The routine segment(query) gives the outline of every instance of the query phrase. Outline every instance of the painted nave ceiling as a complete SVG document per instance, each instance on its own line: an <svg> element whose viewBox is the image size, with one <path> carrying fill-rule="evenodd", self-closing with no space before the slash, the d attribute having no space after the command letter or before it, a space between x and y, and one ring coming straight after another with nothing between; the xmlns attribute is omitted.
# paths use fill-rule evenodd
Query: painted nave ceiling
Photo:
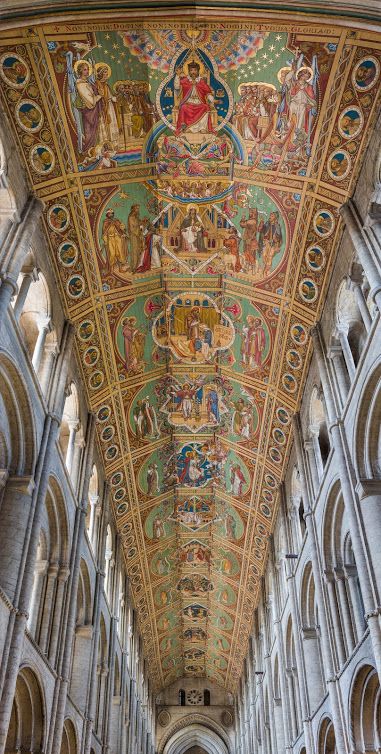
<svg viewBox="0 0 381 754"><path fill-rule="evenodd" d="M338 209L352 193L379 101L381 49L373 33L327 24L222 16L219 21L120 17L60 22L2 32L0 58L2 100L16 134L34 192L45 202L44 223L60 294L76 332L76 345L90 408L96 413L98 440L110 485L113 510L120 533L151 674L156 690L183 676L205 676L233 691L240 676L277 503L277 491L287 459L291 416L298 408L309 358L309 330L320 315L342 226Z"/></svg>

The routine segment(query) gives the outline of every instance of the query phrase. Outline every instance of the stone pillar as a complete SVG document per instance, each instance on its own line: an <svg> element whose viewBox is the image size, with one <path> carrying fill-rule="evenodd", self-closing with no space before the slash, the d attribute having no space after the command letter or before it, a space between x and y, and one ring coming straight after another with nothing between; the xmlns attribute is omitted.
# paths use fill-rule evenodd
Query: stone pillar
<svg viewBox="0 0 381 754"><path fill-rule="evenodd" d="M67 468L69 474L71 477L72 471L74 454L75 450L75 443L76 435L79 429L79 424L78 420L68 420L69 436L68 443L65 460L65 464Z"/></svg>
<svg viewBox="0 0 381 754"><path fill-rule="evenodd" d="M8 478L2 501L0 516L0 563L1 585L11 602L15 598L27 532L30 521L30 516L32 504L32 494L35 487L34 479L30 476L20 477L13 476Z"/></svg>
<svg viewBox="0 0 381 754"><path fill-rule="evenodd" d="M310 471L310 475L313 498L315 499L320 486L320 482L317 465L316 452L318 443L318 439L315 434L314 438L312 437L308 440L304 441L304 447L307 455L308 461L308 468ZM320 457L320 450L319 455Z"/></svg>
<svg viewBox="0 0 381 754"><path fill-rule="evenodd" d="M18 291L13 309L14 317L18 322L21 314L32 282L36 282L38 278L38 272L35 267L31 267L22 272L22 281Z"/></svg>
<svg viewBox="0 0 381 754"><path fill-rule="evenodd" d="M339 608L336 595L335 581L333 571L329 570L325 570L325 580L327 591L330 608L330 612L333 626L334 638L334 645L337 655L336 662L339 670L344 664L346 660L346 653L343 636L343 630L339 614Z"/></svg>
<svg viewBox="0 0 381 754"><path fill-rule="evenodd" d="M337 380L338 390L338 395L341 408L344 408L348 395L349 390L347 373L343 361L343 357L342 350L340 345L332 345L328 352L328 357L331 361L333 368L333 370Z"/></svg>
<svg viewBox="0 0 381 754"><path fill-rule="evenodd" d="M95 519L97 504L98 506L99 496L90 494L89 496L90 512L90 519L89 523L88 536L93 549L94 549L94 539Z"/></svg>
<svg viewBox="0 0 381 754"><path fill-rule="evenodd" d="M381 529L381 479L360 479L356 487L356 491L359 501L359 506L358 511L361 519L363 532L367 535L363 537L368 559L371 565L371 570L373 574L373 588L378 606L381 606L381 565L379 533ZM358 564L356 559L357 569L358 572Z"/></svg>
<svg viewBox="0 0 381 754"><path fill-rule="evenodd" d="M356 367L350 347L348 339L348 326L341 324L337 328L337 335L339 339L343 354L344 359L348 372L351 384L355 377L356 371Z"/></svg>
<svg viewBox="0 0 381 754"><path fill-rule="evenodd" d="M85 442L83 436L82 438L82 433L78 433L75 438L74 446L73 457L70 476L71 476L72 485L74 490L77 491L78 482L80 473L80 469L82 457L83 450L85 446Z"/></svg>
<svg viewBox="0 0 381 754"><path fill-rule="evenodd" d="M357 570L356 565L346 564L344 568L344 574L348 585L350 602L352 607L352 611L354 619L356 636L355 637L355 645L359 642L363 635L365 630L365 623L364 612L359 595Z"/></svg>
<svg viewBox="0 0 381 754"><path fill-rule="evenodd" d="M91 737L95 719L96 705L98 651L100 628L101 599L103 591L105 574L103 569L104 553L105 549L109 499L109 485L105 484L103 499L103 526L100 545L98 555L98 567L97 572L93 611L93 638L92 643L90 673L88 688L88 694L85 713L86 723L83 747L83 754L89 754L91 747Z"/></svg>
<svg viewBox="0 0 381 754"><path fill-rule="evenodd" d="M48 402L50 397L50 385L51 379L54 369L54 364L58 354L58 349L57 344L48 342L49 343L45 343L44 352L45 357L40 372L40 382L41 390L46 402Z"/></svg>
<svg viewBox="0 0 381 754"><path fill-rule="evenodd" d="M354 648L355 644L353 632L353 628L350 614L347 594L345 584L344 572L335 566L334 571L334 575L337 586L337 591L339 598L340 611L344 630L344 638L347 649L347 656L350 656Z"/></svg>
<svg viewBox="0 0 381 754"><path fill-rule="evenodd" d="M302 447L302 435L299 414L293 416L293 433L302 490L305 506L305 517L311 552L311 561L314 580L316 600L318 607L322 647L323 663L326 673L325 678L330 698L333 722L335 730L337 750L338 754L345 754L348 744L344 735L341 712L341 701L340 692L336 679L334 658L328 616L328 606L322 580L323 568L316 529L316 524L306 479L306 465Z"/></svg>
<svg viewBox="0 0 381 754"><path fill-rule="evenodd" d="M41 362L43 356L46 338L48 334L51 330L51 322L50 317L44 317L39 319L38 324L38 335L33 354L32 361L32 365L37 375L38 373Z"/></svg>
<svg viewBox="0 0 381 754"><path fill-rule="evenodd" d="M340 212L353 244L355 250L361 265L369 282L371 289L370 295L375 302L379 311L381 310L381 280L380 273L373 255L369 240L364 233L361 220L357 208L352 200L347 200L349 201L340 208Z"/></svg>
<svg viewBox="0 0 381 754"><path fill-rule="evenodd" d="M62 611L64 600L64 595L67 581L70 574L70 571L68 567L64 565L59 568L57 578L57 585L56 596L53 615L49 651L49 660L52 666L55 667L56 663L57 648L60 632L62 617Z"/></svg>
<svg viewBox="0 0 381 754"><path fill-rule="evenodd" d="M360 283L356 280L351 279L351 287L354 293L357 305L360 312L363 323L367 332L370 330L372 323L372 319L364 295L362 288Z"/></svg>
<svg viewBox="0 0 381 754"><path fill-rule="evenodd" d="M17 281L11 276L3 276L0 288L0 322L4 322L10 303L17 290Z"/></svg>
<svg viewBox="0 0 381 754"><path fill-rule="evenodd" d="M362 541L357 514L358 503L356 499L353 485L354 471L348 452L343 426L337 418L322 346L319 326L315 326L311 332L321 380L325 396L330 424L329 428L335 453L335 459L341 484L341 488L351 536L353 551L358 571L359 580L366 613L378 675L381 680L381 630L379 620L380 608L375 599Z"/></svg>
<svg viewBox="0 0 381 754"><path fill-rule="evenodd" d="M52 614L54 602L54 595L56 586L56 582L59 568L58 563L50 563L47 573L47 580L45 593L44 606L38 643L42 652L46 654L48 649L49 631L52 618Z"/></svg>
<svg viewBox="0 0 381 754"><path fill-rule="evenodd" d="M31 601L31 608L27 624L27 628L30 634L34 637L36 636L36 630L41 598L43 584L48 568L48 560L40 560L36 562Z"/></svg>
<svg viewBox="0 0 381 754"><path fill-rule="evenodd" d="M56 690L56 697L55 718L52 722L53 736L51 750L51 754L59 754L60 750L65 713L67 690L69 678L71 654L75 628L77 595L82 543L83 542L89 485L93 462L95 430L95 415L89 414L86 438L86 456L84 468L81 500L76 512L76 516L72 544L72 568L70 576L65 636L63 638L63 651L60 666L60 676Z"/></svg>

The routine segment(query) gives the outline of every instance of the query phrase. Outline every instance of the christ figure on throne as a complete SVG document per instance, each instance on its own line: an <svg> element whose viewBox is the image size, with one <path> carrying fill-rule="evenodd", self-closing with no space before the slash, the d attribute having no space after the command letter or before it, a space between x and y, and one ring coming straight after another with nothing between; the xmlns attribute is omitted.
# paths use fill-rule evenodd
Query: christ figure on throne
<svg viewBox="0 0 381 754"><path fill-rule="evenodd" d="M191 61L188 65L188 75L184 75L183 67L177 68L174 83L174 90L179 100L178 116L176 126L176 136L187 131L193 133L215 133L212 122L212 112L214 109L214 100L213 91L207 82L200 75L200 65L195 61Z"/></svg>

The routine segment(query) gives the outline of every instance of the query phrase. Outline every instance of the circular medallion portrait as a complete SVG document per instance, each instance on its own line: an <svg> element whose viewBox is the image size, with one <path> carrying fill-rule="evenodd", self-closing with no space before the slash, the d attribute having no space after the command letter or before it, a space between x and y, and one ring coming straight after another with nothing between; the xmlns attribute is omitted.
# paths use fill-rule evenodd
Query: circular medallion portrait
<svg viewBox="0 0 381 754"><path fill-rule="evenodd" d="M291 368L296 370L300 368L302 363L302 361L299 353L295 349L291 349L287 352L286 357L286 359L288 364Z"/></svg>
<svg viewBox="0 0 381 754"><path fill-rule="evenodd" d="M290 333L292 339L296 344L300 345L304 345L307 341L307 332L305 328L302 324L297 323L292 325Z"/></svg>
<svg viewBox="0 0 381 754"><path fill-rule="evenodd" d="M287 373L283 375L282 379L282 383L284 388L288 393L292 394L296 392L297 388L297 383L293 375Z"/></svg>
<svg viewBox="0 0 381 754"><path fill-rule="evenodd" d="M102 371L97 370L90 376L89 381L89 385L92 390L96 390L100 388L102 385L104 381L104 375Z"/></svg>
<svg viewBox="0 0 381 754"><path fill-rule="evenodd" d="M318 246L315 245L310 247L307 251L305 255L306 262L309 268L315 272L319 271L324 267L325 261L325 255L322 249Z"/></svg>
<svg viewBox="0 0 381 754"><path fill-rule="evenodd" d="M113 498L115 502L120 502L125 497L126 493L126 491L124 487L119 487L114 494Z"/></svg>
<svg viewBox="0 0 381 754"><path fill-rule="evenodd" d="M273 494L270 490L264 489L263 492L263 497L269 505L273 503Z"/></svg>
<svg viewBox="0 0 381 754"><path fill-rule="evenodd" d="M70 267L74 265L77 259L78 255L78 251L76 246L71 242L65 242L59 246L58 253L58 258L61 264L65 267Z"/></svg>
<svg viewBox="0 0 381 754"><path fill-rule="evenodd" d="M272 461L277 464L280 464L282 460L282 455L278 449L274 447L273 447L269 449L269 454Z"/></svg>
<svg viewBox="0 0 381 754"><path fill-rule="evenodd" d="M272 433L272 434L274 441L281 445L284 445L286 441L286 437L282 430L279 428L275 428Z"/></svg>
<svg viewBox="0 0 381 754"><path fill-rule="evenodd" d="M359 107L353 106L348 106L341 114L338 121L338 129L341 136L345 139L351 139L356 138L362 129L364 120L362 112Z"/></svg>
<svg viewBox="0 0 381 754"><path fill-rule="evenodd" d="M271 510L269 506L265 503L261 503L260 508L261 512L264 517L269 518L271 517Z"/></svg>
<svg viewBox="0 0 381 754"><path fill-rule="evenodd" d="M308 278L304 278L299 285L299 293L301 298L307 303L312 303L316 300L318 293L318 288L312 280Z"/></svg>
<svg viewBox="0 0 381 754"><path fill-rule="evenodd" d="M281 408L278 408L276 413L277 417L281 424L285 426L289 424L290 418L290 417L287 411L283 407L279 407Z"/></svg>
<svg viewBox="0 0 381 754"><path fill-rule="evenodd" d="M37 144L31 149L30 154L30 161L32 166L36 173L42 175L46 175L50 173L53 169L55 164L55 159L54 155L52 151L49 147L42 144Z"/></svg>
<svg viewBox="0 0 381 754"><path fill-rule="evenodd" d="M123 474L120 472L115 472L112 476L110 481L112 487L118 486L123 480Z"/></svg>
<svg viewBox="0 0 381 754"><path fill-rule="evenodd" d="M107 404L103 404L98 410L97 415L97 419L99 423L103 423L108 420L111 414L111 410L110 408Z"/></svg>
<svg viewBox="0 0 381 754"><path fill-rule="evenodd" d="M42 111L38 104L29 100L21 100L18 104L15 111L17 121L23 130L28 133L37 133L41 128L44 120Z"/></svg>
<svg viewBox="0 0 381 754"><path fill-rule="evenodd" d="M93 336L94 332L94 323L90 320L85 320L81 322L78 328L78 336L81 341L85 342L89 340Z"/></svg>
<svg viewBox="0 0 381 754"><path fill-rule="evenodd" d="M83 361L86 367L93 367L97 363L99 359L100 353L98 348L94 346L89 346L91 347L87 348L83 356Z"/></svg>
<svg viewBox="0 0 381 754"><path fill-rule="evenodd" d="M117 515L120 516L124 515L128 510L128 506L127 502L122 502L124 503L120 503L117 507Z"/></svg>
<svg viewBox="0 0 381 754"><path fill-rule="evenodd" d="M106 450L105 457L107 461L111 461L113 460L117 457L118 453L118 446L114 445L112 445Z"/></svg>
<svg viewBox="0 0 381 754"><path fill-rule="evenodd" d="M49 227L54 231L58 233L63 233L68 227L70 223L69 213L64 205L55 205L50 208L47 215L47 219Z"/></svg>
<svg viewBox="0 0 381 754"><path fill-rule="evenodd" d="M348 175L351 169L352 164L351 159L348 153L344 150L339 149L334 151L328 158L327 169L330 176L333 180L338 181L344 180Z"/></svg>
<svg viewBox="0 0 381 754"><path fill-rule="evenodd" d="M69 278L66 286L69 297L73 299L77 299L82 296L85 288L85 283L84 278L80 275L76 274Z"/></svg>
<svg viewBox="0 0 381 754"><path fill-rule="evenodd" d="M276 487L276 481L273 475L267 473L264 478L267 485L268 486L273 489Z"/></svg>
<svg viewBox="0 0 381 754"><path fill-rule="evenodd" d="M332 214L329 210L319 210L315 215L313 221L314 230L320 237L325 238L330 236L334 230L335 224L334 218Z"/></svg>
<svg viewBox="0 0 381 754"><path fill-rule="evenodd" d="M109 425L105 427L101 433L101 439L103 442L107 442L111 440L113 437L115 433L115 427L111 425Z"/></svg>
<svg viewBox="0 0 381 754"><path fill-rule="evenodd" d="M365 92L370 90L375 84L379 76L380 66L378 60L371 56L366 56L358 62L353 71L352 76L352 80L355 87L359 92Z"/></svg>
<svg viewBox="0 0 381 754"><path fill-rule="evenodd" d="M17 54L13 53L5 53L0 59L0 75L7 84L13 88L17 89L21 89L25 87L29 81L30 75L29 67L23 58Z"/></svg>

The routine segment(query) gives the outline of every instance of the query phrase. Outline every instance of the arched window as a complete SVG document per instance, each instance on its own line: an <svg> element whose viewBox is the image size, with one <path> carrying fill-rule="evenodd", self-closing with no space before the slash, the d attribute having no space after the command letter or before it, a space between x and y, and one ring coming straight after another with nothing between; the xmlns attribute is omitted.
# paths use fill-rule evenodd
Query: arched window
<svg viewBox="0 0 381 754"><path fill-rule="evenodd" d="M70 476L74 489L78 480L78 475L81 455L83 444L83 435L79 419L79 402L77 389L73 381L69 387L65 402L62 420L60 430L59 443L65 462L66 467Z"/></svg>
<svg viewBox="0 0 381 754"><path fill-rule="evenodd" d="M40 684L34 672L30 668L24 667L18 674L10 724L8 731L5 750L9 752L23 751L34 752L40 752L44 751L45 729L44 703Z"/></svg>
<svg viewBox="0 0 381 754"><path fill-rule="evenodd" d="M19 296L26 292L25 300L16 299L14 311L18 318L28 353L44 394L48 391L54 360L57 350L57 340L52 321L50 290L43 275L40 271L34 277L22 272L20 276L21 280ZM28 284L27 293L25 286L26 280Z"/></svg>
<svg viewBox="0 0 381 754"><path fill-rule="evenodd" d="M358 672L354 682L351 695L350 710L351 742L351 750L355 751L362 754L375 754L380 750L381 740L381 694L377 671L370 665L365 665Z"/></svg>
<svg viewBox="0 0 381 754"><path fill-rule="evenodd" d="M179 698L179 705L181 706L185 706L186 702L186 697L185 690L180 688L178 696Z"/></svg>
<svg viewBox="0 0 381 754"><path fill-rule="evenodd" d="M346 369L351 383L354 378L358 363L367 338L367 331L361 313L359 306L359 289L352 286L350 278L346 278L342 283L338 291L336 310L336 337L340 344Z"/></svg>
<svg viewBox="0 0 381 754"><path fill-rule="evenodd" d="M316 494L330 451L330 441L327 426L323 393L315 386L312 391L310 403L310 419L309 434L312 440L312 453L308 453L310 471L314 490Z"/></svg>
<svg viewBox="0 0 381 754"><path fill-rule="evenodd" d="M88 507L86 517L86 528L89 540L94 552L96 549L97 536L98 532L97 529L98 527L97 514L99 499L99 492L98 471L96 466L94 463L92 470L89 486Z"/></svg>
<svg viewBox="0 0 381 754"><path fill-rule="evenodd" d="M76 754L77 750L77 745L75 728L73 722L67 718L64 723L63 734L62 732L61 750L60 754Z"/></svg>
<svg viewBox="0 0 381 754"><path fill-rule="evenodd" d="M365 627L362 599L347 521L345 514L344 503L339 483L336 483L329 496L326 507L323 538L326 581L334 632L337 654L337 661L339 666L343 665L348 657L363 634Z"/></svg>
<svg viewBox="0 0 381 754"><path fill-rule="evenodd" d="M204 701L204 706L210 706L211 698L210 692L207 688L206 690L205 688L203 697Z"/></svg>
<svg viewBox="0 0 381 754"><path fill-rule="evenodd" d="M105 570L104 589L109 602L111 601L112 597L112 571L114 563L113 560L113 540L112 531L110 526L108 523L107 530L105 553Z"/></svg>
<svg viewBox="0 0 381 754"><path fill-rule="evenodd" d="M325 718L322 723L320 728L318 742L318 754L336 754L336 745L335 734L333 724L329 718Z"/></svg>
<svg viewBox="0 0 381 754"><path fill-rule="evenodd" d="M309 707L312 713L317 708L325 692L323 666L320 643L320 635L317 614L317 607L315 593L315 584L313 576L311 562L306 564L303 576L301 594L301 614L302 618L303 646L309 702Z"/></svg>

